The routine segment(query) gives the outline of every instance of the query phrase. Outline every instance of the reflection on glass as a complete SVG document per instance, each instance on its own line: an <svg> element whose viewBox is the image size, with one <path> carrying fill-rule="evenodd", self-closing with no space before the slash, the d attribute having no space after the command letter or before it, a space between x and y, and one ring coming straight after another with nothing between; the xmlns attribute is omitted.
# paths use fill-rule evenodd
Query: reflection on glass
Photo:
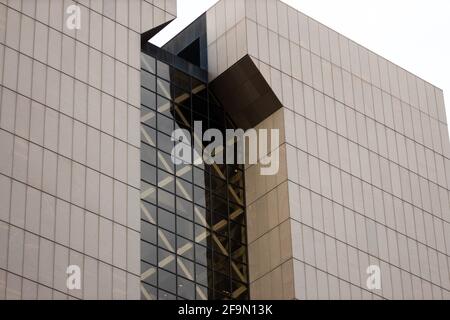
<svg viewBox="0 0 450 320"><path fill-rule="evenodd" d="M176 272L175 256L174 254L162 249L158 249L158 265L159 267L171 272L174 273Z"/></svg>
<svg viewBox="0 0 450 320"><path fill-rule="evenodd" d="M175 215L172 213L168 211L162 209L158 209L158 225L163 228L172 232L175 232Z"/></svg>
<svg viewBox="0 0 450 320"><path fill-rule="evenodd" d="M192 221L193 219L193 205L192 203L181 198L177 197L177 214L187 219Z"/></svg>
<svg viewBox="0 0 450 320"><path fill-rule="evenodd" d="M161 269L159 269L158 274L158 284L159 288L174 294L176 294L176 278L173 274Z"/></svg>
<svg viewBox="0 0 450 320"><path fill-rule="evenodd" d="M141 91L141 104L151 109L155 109L156 107L156 95L152 92L144 88L142 88Z"/></svg>
<svg viewBox="0 0 450 320"><path fill-rule="evenodd" d="M158 206L169 211L174 211L175 199L174 195L167 192L163 190L158 190Z"/></svg>
<svg viewBox="0 0 450 320"><path fill-rule="evenodd" d="M186 238L186 239L193 240L193 223L183 218L179 217L177 217L177 234Z"/></svg>
<svg viewBox="0 0 450 320"><path fill-rule="evenodd" d="M141 193L142 245L141 250L142 298L166 300L175 299L248 299L247 250L246 246L244 178L242 166L174 164L170 156L175 142L170 140L173 129L182 128L193 136L191 143L204 148L200 138L193 135L193 120L200 120L203 124L203 130L207 130L210 126L223 130L234 127L221 106L209 92L206 84L160 61L155 60L143 54L142 66L141 149Z"/></svg>
<svg viewBox="0 0 450 320"><path fill-rule="evenodd" d="M141 72L141 85L145 88L149 90L154 91L155 90L156 82L156 77L152 74L145 72Z"/></svg>
<svg viewBox="0 0 450 320"><path fill-rule="evenodd" d="M190 300L194 300L195 298L195 287L194 283L183 278L179 277L178 278L178 295L182 297L183 298Z"/></svg>
<svg viewBox="0 0 450 320"><path fill-rule="evenodd" d="M158 76L166 80L170 81L170 66L160 61L157 61L157 72Z"/></svg>

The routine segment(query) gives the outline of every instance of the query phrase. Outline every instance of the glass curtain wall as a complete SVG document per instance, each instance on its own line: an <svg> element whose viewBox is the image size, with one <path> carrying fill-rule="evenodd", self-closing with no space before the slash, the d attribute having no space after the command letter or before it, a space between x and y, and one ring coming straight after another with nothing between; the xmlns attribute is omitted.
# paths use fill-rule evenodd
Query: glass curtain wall
<svg viewBox="0 0 450 320"><path fill-rule="evenodd" d="M158 300L173 299L205 300L210 299L248 299L248 280L244 180L243 167L239 165L174 165L170 155L175 144L171 139L172 130L181 128L191 132L191 146L198 146L201 151L205 146L200 137L194 135L194 121L202 121L203 131L211 127L223 131L234 126L223 110L208 90L207 84L152 56L141 52L141 237L141 287L142 299ZM196 159L199 155L193 150L192 158Z"/></svg>

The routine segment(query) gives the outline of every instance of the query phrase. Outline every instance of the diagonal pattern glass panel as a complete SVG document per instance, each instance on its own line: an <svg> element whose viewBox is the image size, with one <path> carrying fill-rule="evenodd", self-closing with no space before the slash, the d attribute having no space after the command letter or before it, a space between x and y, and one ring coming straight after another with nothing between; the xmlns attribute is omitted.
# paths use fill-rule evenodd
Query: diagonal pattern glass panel
<svg viewBox="0 0 450 320"><path fill-rule="evenodd" d="M242 168L238 166L216 165L206 165L195 162L202 156L198 152L206 147L194 131L194 121L201 120L205 131L211 126L224 130L229 123L223 110L217 103L211 105L207 85L163 62L142 53L141 142L141 217L142 221L141 270L141 291L143 299L248 299L248 284L245 225L245 218ZM171 141L171 131L178 128L189 131L194 149L192 153L195 165L174 165L170 154L175 142ZM220 147L215 153L225 155L226 150Z"/></svg>

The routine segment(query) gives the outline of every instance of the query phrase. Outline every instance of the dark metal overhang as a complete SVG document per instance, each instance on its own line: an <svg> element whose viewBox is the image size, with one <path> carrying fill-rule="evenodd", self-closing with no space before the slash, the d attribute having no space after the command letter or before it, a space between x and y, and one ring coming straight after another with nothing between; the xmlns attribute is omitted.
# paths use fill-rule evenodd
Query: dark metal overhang
<svg viewBox="0 0 450 320"><path fill-rule="evenodd" d="M278 110L283 106L248 54L240 60L210 83L210 88L238 127L246 130L254 127Z"/></svg>

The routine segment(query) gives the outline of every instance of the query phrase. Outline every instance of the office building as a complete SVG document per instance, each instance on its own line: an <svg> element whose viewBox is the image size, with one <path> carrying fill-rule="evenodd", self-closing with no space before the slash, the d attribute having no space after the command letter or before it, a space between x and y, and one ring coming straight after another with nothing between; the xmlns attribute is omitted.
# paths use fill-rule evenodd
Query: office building
<svg viewBox="0 0 450 320"><path fill-rule="evenodd" d="M1 81L0 147L0 298L15 299L328 299L450 299L450 147L443 91L278 0L220 0L203 15L160 49L147 41L176 16L176 0L56 1L8 1L0 3L0 73ZM193 160L207 146L195 130L195 121L202 121L204 133L207 129L277 129L280 133L279 143L268 150L279 155L279 169L275 175L261 175L261 164L179 164L170 156L176 142L170 139L175 128L190 134ZM81 267L82 289L69 290L66 270L71 264ZM66 8L74 4L80 8L80 28L71 30Z"/></svg>

